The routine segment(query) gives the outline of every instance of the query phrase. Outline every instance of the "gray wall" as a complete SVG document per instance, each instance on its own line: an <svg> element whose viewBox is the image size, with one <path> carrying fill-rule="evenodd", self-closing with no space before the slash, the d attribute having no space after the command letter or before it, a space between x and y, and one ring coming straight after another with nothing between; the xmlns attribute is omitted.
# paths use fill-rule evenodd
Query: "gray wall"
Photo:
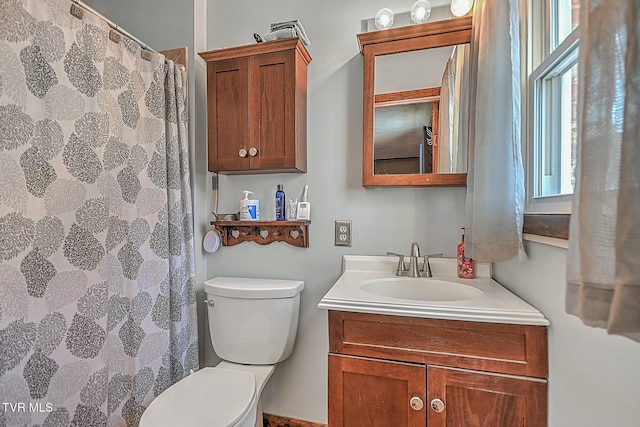
<svg viewBox="0 0 640 427"><path fill-rule="evenodd" d="M587 327L576 317L565 313L564 307L566 250L537 243L527 242L525 248L529 258L527 262L520 264L515 261L494 264L494 278L513 292L543 312L551 324L548 331L549 353L549 427L640 427L640 344L618 336L607 335L604 330Z"/></svg>
<svg viewBox="0 0 640 427"><path fill-rule="evenodd" d="M327 313L315 307L320 299L340 276L342 254L383 254L389 251L408 253L412 241L418 241L423 252L442 251L453 257L463 221L465 188L365 189L361 186L362 162L362 60L355 35L361 31L361 20L371 17L384 5L400 12L411 7L406 1L373 0L308 2L289 0L259 2L243 1L208 1L208 48L213 49L253 43L252 33L267 33L271 22L299 18L312 42L308 49L312 59L308 72L308 173L220 177L219 211L236 212L244 189L254 191L261 202L261 218L274 219L274 195L277 184L283 184L287 196L299 196L304 184L308 184L311 204L310 247L306 249L295 248L282 243L260 246L253 243L244 243L208 256L208 274L213 277L222 275L303 279L307 285L302 295L298 337L292 356L278 366L263 395L265 412L326 423L327 381ZM353 245L350 249L333 247L333 226L336 219L353 220ZM207 341L207 355L213 351Z"/></svg>
<svg viewBox="0 0 640 427"><path fill-rule="evenodd" d="M308 133L308 174L220 177L220 211L237 211L242 189L251 189L260 199L263 218L274 217L272 202L276 184L283 183L288 196L298 196L303 184L309 184L312 213L309 249L298 249L279 242L263 247L248 242L205 256L198 250L197 270L200 293L204 278L225 275L305 279L298 337L293 355L279 366L264 393L265 412L326 423L326 377L327 325L325 312L316 308L317 302L339 276L343 254L381 254L387 251L408 252L410 241L419 241L422 251L441 251L453 257L463 219L465 189L457 188L411 189L363 189L361 185L362 59L358 52L355 35L360 31L360 20L372 17L381 6L397 11L409 10L411 4L396 0L374 0L307 2L280 0L269 2L206 0L181 2L150 0L89 0L90 4L156 49L189 45L193 71L190 76L193 129L194 189L197 241L208 227L211 196L205 158L205 78L202 61L193 57L194 46L201 50L252 43L252 32L266 32L271 22L287 19L301 19L313 44L308 49L313 59L309 68ZM526 244L529 260L521 265L514 261L494 265L495 278L549 317L550 380L549 385L549 426L554 427L640 427L640 344L582 325L578 319L564 313L564 288L565 250L534 243ZM333 247L333 220L350 218L353 222L353 248ZM205 315L199 312L203 364L213 365L217 361L205 331ZM206 21L207 40L202 40L201 21Z"/></svg>

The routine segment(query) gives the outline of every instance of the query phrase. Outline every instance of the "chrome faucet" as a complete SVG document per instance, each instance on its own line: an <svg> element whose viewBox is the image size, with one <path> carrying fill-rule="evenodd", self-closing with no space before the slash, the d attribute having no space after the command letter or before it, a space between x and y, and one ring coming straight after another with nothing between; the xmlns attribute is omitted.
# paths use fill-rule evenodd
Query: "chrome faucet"
<svg viewBox="0 0 640 427"><path fill-rule="evenodd" d="M422 265L422 269L419 268L419 264L420 252L418 242L413 242L411 245L411 251L409 267L407 270L404 262L405 258L404 255L392 252L387 252L387 255L393 255L398 257L398 264L396 270L396 276L406 276L411 278L428 277L432 277L432 272L430 266L429 259L433 257L442 257L443 253L436 253L423 256L424 260Z"/></svg>
<svg viewBox="0 0 640 427"><path fill-rule="evenodd" d="M420 256L420 252L419 247L417 242L414 242L411 244L410 261L408 273L408 277L412 278L416 278L420 277L420 272L418 264L418 259Z"/></svg>
<svg viewBox="0 0 640 427"><path fill-rule="evenodd" d="M406 270L404 260L404 255L392 252L387 252L387 255L391 255L399 257L398 258L398 263L396 271L396 276L403 276L406 272Z"/></svg>
<svg viewBox="0 0 640 427"><path fill-rule="evenodd" d="M424 258L422 273L423 278L424 277L429 277L427 278L433 277L430 265L429 259L432 257L441 257L444 255L441 253L435 253L433 254L425 255Z"/></svg>

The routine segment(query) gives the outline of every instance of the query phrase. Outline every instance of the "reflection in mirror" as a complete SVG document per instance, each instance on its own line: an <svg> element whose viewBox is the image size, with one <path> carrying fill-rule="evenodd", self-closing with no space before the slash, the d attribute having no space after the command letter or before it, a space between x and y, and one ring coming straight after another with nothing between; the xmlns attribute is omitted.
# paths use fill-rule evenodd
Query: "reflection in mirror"
<svg viewBox="0 0 640 427"><path fill-rule="evenodd" d="M391 174L432 174L463 173L467 171L468 121L468 69L469 43L449 46L376 56L375 63L374 98L373 173L378 175Z"/></svg>
<svg viewBox="0 0 640 427"><path fill-rule="evenodd" d="M434 136L437 132L440 89L434 88L429 90L400 92L377 95L374 102L374 174L400 174L433 173L433 146Z"/></svg>

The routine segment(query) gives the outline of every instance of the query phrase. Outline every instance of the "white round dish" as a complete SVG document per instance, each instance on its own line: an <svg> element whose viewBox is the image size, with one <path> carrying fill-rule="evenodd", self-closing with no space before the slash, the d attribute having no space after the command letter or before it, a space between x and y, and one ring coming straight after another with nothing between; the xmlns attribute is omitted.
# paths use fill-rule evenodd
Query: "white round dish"
<svg viewBox="0 0 640 427"><path fill-rule="evenodd" d="M204 250L208 253L212 253L216 252L219 248L221 244L221 236L217 230L210 230L205 236L203 240L203 244Z"/></svg>

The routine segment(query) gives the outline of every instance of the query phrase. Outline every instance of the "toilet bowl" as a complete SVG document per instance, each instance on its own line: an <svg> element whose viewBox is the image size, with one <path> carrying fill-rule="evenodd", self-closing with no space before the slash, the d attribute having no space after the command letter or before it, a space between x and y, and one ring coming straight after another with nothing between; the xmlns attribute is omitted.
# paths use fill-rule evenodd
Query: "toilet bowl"
<svg viewBox="0 0 640 427"><path fill-rule="evenodd" d="M275 369L275 365L241 365L223 361L214 368L207 367L200 370L178 382L159 395L149 406L142 416L139 427L164 427L174 426L197 427L247 427L262 426L262 412L259 406L259 397L266 383Z"/></svg>
<svg viewBox="0 0 640 427"><path fill-rule="evenodd" d="M154 399L142 415L139 427L247 427L262 426L261 393L275 369L277 363L287 358L291 354L297 330L300 294L304 286L302 281L218 277L205 282L205 288L210 334L214 349L219 357L224 360L215 367L206 367L177 382Z"/></svg>

